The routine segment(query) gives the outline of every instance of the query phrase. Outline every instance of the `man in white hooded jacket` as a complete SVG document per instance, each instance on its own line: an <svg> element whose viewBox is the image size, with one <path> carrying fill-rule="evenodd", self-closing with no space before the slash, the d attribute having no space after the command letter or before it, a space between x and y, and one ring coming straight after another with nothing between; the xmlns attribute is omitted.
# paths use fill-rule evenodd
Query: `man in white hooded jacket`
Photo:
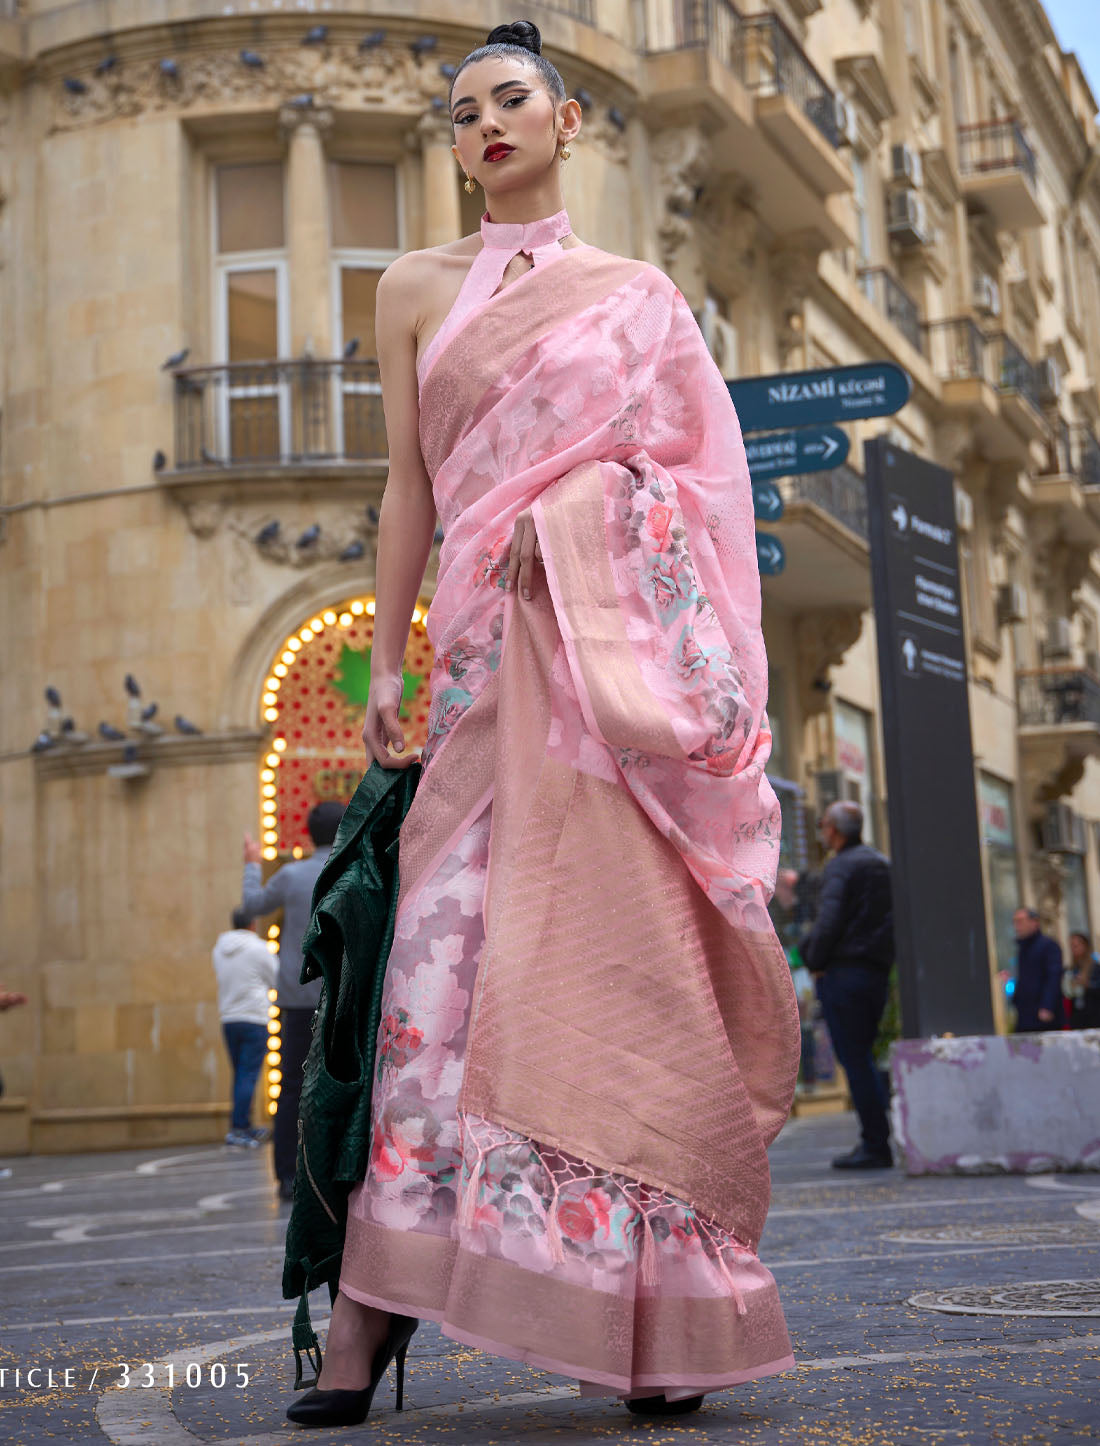
<svg viewBox="0 0 1100 1446"><path fill-rule="evenodd" d="M254 1148L268 1138L269 1131L253 1128L250 1123L252 1098L267 1048L269 1005L268 991L275 986L278 962L255 931L252 919L243 909L236 909L232 916L232 928L218 936L213 952L213 965L217 979L219 1012L233 1073L231 1126L225 1140L226 1145Z"/></svg>

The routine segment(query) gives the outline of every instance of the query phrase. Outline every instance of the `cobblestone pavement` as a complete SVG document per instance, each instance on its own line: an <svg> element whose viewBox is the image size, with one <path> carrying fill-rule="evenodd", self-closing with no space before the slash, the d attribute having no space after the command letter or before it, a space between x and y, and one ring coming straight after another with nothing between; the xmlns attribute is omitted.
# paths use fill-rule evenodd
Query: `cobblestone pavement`
<svg viewBox="0 0 1100 1446"><path fill-rule="evenodd" d="M429 1324L420 1329L410 1353L405 1413L397 1415L388 1385L365 1427L301 1435L282 1416L291 1395L290 1306L279 1298L279 1275L286 1208L275 1203L266 1155L205 1146L188 1150L13 1159L0 1188L4 1234L0 1247L0 1439L20 1445L108 1441L129 1446L358 1441L427 1443L594 1442L623 1436L655 1446L670 1441L895 1446L929 1442L1056 1443L1100 1440L1100 1176L907 1180L899 1171L847 1177L829 1169L829 1158L855 1138L852 1118L794 1120L773 1147L774 1204L761 1254L778 1278L800 1367L789 1374L709 1398L701 1413L669 1425L636 1419L608 1400L580 1401L571 1383L457 1346ZM966 1314L914 1307L913 1296L934 1302L943 1294Z"/></svg>

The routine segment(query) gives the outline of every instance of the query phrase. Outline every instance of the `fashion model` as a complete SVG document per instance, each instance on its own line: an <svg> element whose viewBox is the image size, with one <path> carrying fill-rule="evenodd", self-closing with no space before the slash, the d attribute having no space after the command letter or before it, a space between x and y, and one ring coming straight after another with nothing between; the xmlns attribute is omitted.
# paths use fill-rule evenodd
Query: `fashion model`
<svg viewBox="0 0 1100 1446"><path fill-rule="evenodd" d="M788 1115L801 1041L791 975L766 913L779 851L780 812L764 773L770 745L751 488L736 413L685 299L660 270L589 246L572 234L560 182L583 120L528 21L499 27L459 67L451 92L455 160L487 201L479 235L400 257L377 289L377 337L391 463L379 529L375 638L364 740L369 758L391 769L411 762L399 720L402 657L439 515L445 536L428 624L436 659L423 775L400 836L400 896L382 1003L369 1170L350 1198L341 1274L319 1384L290 1408L290 1419L318 1426L363 1420L378 1381L423 1319L464 1344L581 1380L582 1392L622 1397L633 1411L662 1414L696 1409L705 1395L794 1365L775 1283L756 1255L771 1190L766 1149Z"/></svg>

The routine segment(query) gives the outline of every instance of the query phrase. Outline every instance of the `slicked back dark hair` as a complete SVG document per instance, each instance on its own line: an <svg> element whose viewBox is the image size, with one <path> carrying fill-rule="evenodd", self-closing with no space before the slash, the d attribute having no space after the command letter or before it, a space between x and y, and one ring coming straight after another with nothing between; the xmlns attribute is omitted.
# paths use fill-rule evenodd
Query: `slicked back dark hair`
<svg viewBox="0 0 1100 1446"><path fill-rule="evenodd" d="M460 74L470 64L492 57L521 60L535 69L549 92L555 104L566 100L566 89L559 71L541 52L541 33L531 21L520 20L495 27L489 34L485 44L468 54L461 62L451 84L450 93L451 99Z"/></svg>

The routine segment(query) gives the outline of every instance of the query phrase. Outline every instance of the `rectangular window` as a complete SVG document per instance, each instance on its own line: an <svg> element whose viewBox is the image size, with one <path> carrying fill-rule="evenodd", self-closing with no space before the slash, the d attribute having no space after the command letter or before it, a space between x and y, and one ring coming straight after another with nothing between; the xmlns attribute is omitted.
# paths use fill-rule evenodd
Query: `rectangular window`
<svg viewBox="0 0 1100 1446"><path fill-rule="evenodd" d="M391 165L354 161L331 161L328 167L332 246L336 249L366 250L392 252L398 250L397 181L395 168Z"/></svg>
<svg viewBox="0 0 1100 1446"><path fill-rule="evenodd" d="M289 398L280 363L289 350L284 206L283 165L277 161L218 166L214 172L215 360L226 367L211 385L203 410L203 451L225 462L276 461L289 451Z"/></svg>
<svg viewBox="0 0 1100 1446"><path fill-rule="evenodd" d="M857 222L857 271L861 271L872 265L873 248L869 202L866 160L863 155L853 150L851 154L851 161L854 185L853 194L853 201ZM870 283L864 282L865 290Z"/></svg>
<svg viewBox="0 0 1100 1446"><path fill-rule="evenodd" d="M1013 790L1011 785L985 772L979 772L978 795L981 832L988 869L995 952L998 970L1007 977L1012 973L1016 949L1013 914L1020 905L1020 893L1016 846Z"/></svg>
<svg viewBox="0 0 1100 1446"><path fill-rule="evenodd" d="M864 814L864 838L871 843L875 842L877 834L874 783L875 779L871 738L871 715L864 710L838 699L834 703L834 727L836 747L836 761L841 780L841 798L860 804Z"/></svg>
<svg viewBox="0 0 1100 1446"><path fill-rule="evenodd" d="M387 448L378 374L375 314L378 281L386 267L401 253L400 196L397 167L374 161L332 160L328 166L332 242L334 339L338 359L351 349L335 372L333 405L339 431L336 441L339 456L379 459L386 457Z"/></svg>
<svg viewBox="0 0 1100 1446"><path fill-rule="evenodd" d="M283 168L280 162L219 166L216 172L217 252L223 254L258 251L281 250L285 243L283 188Z"/></svg>

